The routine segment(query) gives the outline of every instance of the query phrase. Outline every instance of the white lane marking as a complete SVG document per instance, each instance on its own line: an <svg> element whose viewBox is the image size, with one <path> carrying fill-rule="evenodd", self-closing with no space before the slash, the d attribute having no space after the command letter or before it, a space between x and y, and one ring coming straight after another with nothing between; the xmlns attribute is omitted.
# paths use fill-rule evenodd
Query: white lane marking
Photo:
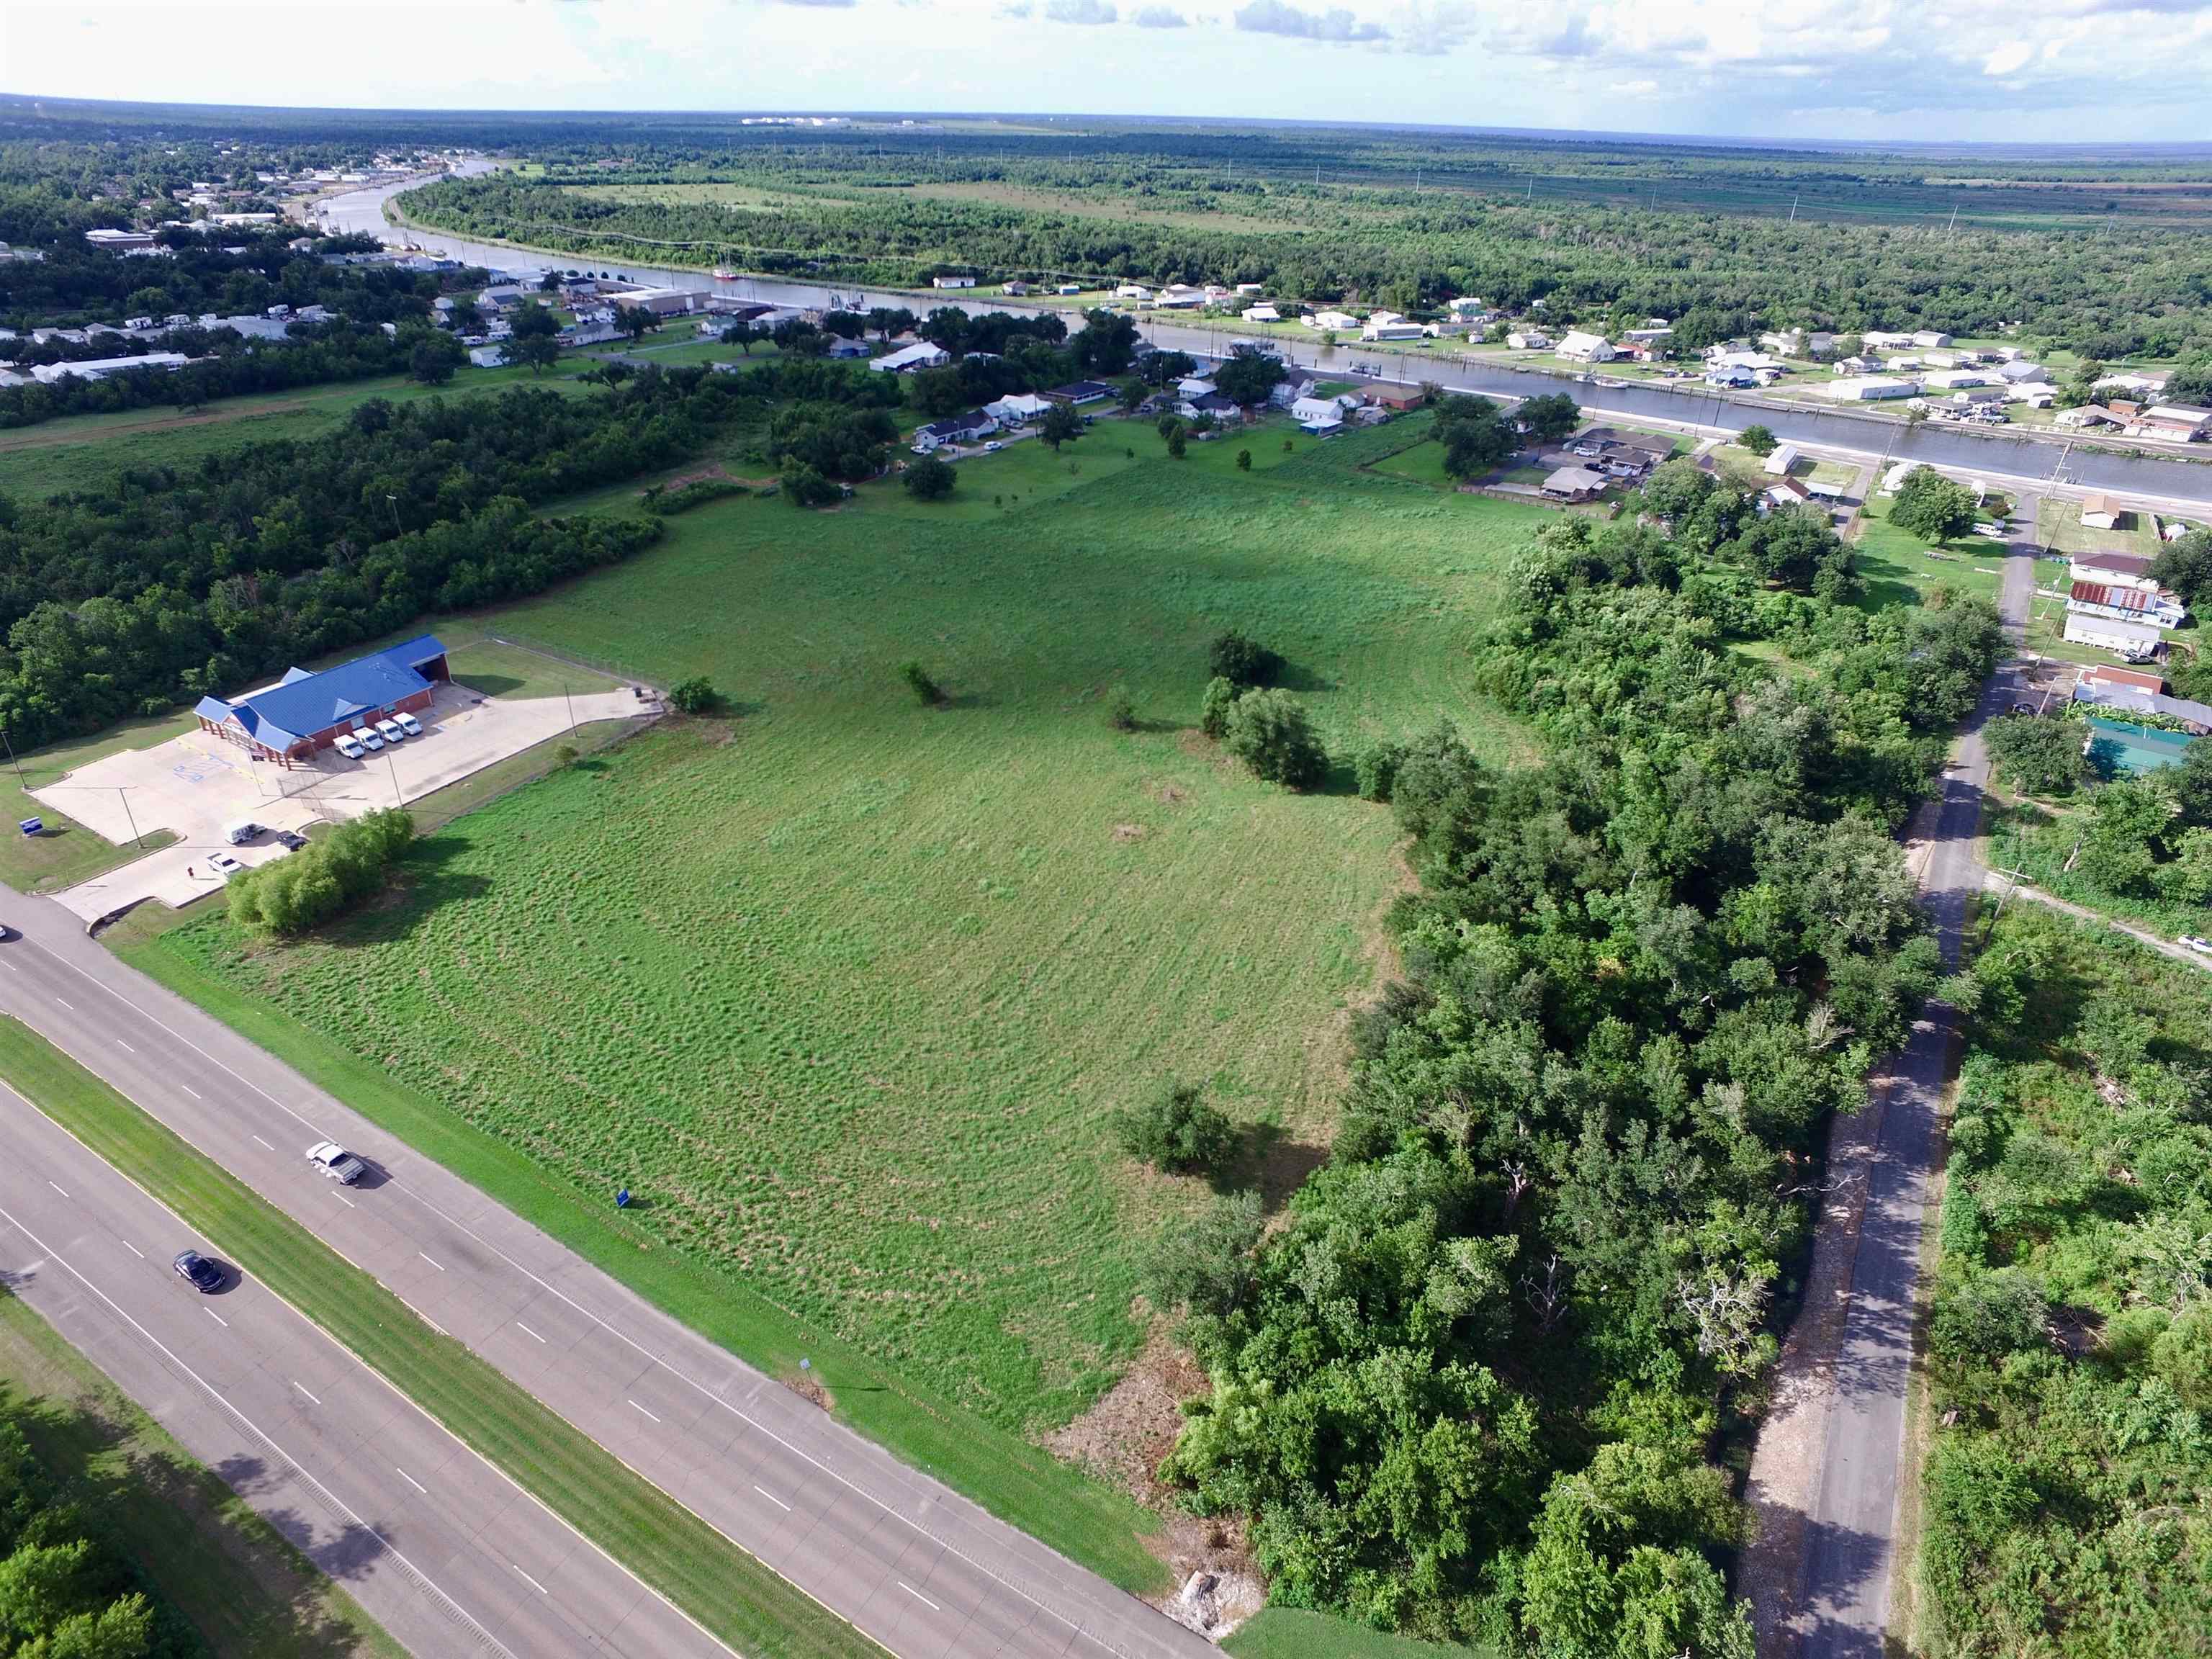
<svg viewBox="0 0 2212 1659"><path fill-rule="evenodd" d="M7 970L12 973L17 973L19 970L15 968L12 964L3 963L0 963L0 967L5 967Z"/></svg>
<svg viewBox="0 0 2212 1659"><path fill-rule="evenodd" d="M787 1513L791 1512L792 1506L756 1484L752 1489L758 1494Z"/></svg>
<svg viewBox="0 0 2212 1659"><path fill-rule="evenodd" d="M74 1012L74 1006L65 1000L57 996L55 1000L61 1006Z"/></svg>
<svg viewBox="0 0 2212 1659"><path fill-rule="evenodd" d="M418 1255L442 1273L446 1269L441 1264L423 1252L418 1250Z"/></svg>
<svg viewBox="0 0 2212 1659"><path fill-rule="evenodd" d="M145 1259L144 1253L139 1249L127 1240L121 1240L125 1247L131 1251L133 1255L142 1260Z"/></svg>
<svg viewBox="0 0 2212 1659"><path fill-rule="evenodd" d="M654 1413L633 1399L629 1399L627 1402L651 1420L658 1424L662 1420Z"/></svg>
<svg viewBox="0 0 2212 1659"><path fill-rule="evenodd" d="M66 1199L71 1197L69 1193L57 1183L49 1179L46 1183Z"/></svg>
<svg viewBox="0 0 2212 1659"><path fill-rule="evenodd" d="M31 1239L34 1245L88 1289L203 1392L257 1439L269 1447L331 1507L376 1540L404 1567L479 1634L486 1644L500 1653L512 1653L399 1550L333 1493L240 1410L82 1273L2 1206L0 1217ZM31 1103L18 1093L15 1097L28 1108Z"/></svg>
<svg viewBox="0 0 2212 1659"><path fill-rule="evenodd" d="M210 1317L214 1319L219 1324L228 1329L228 1322L210 1309L203 1308L203 1311L207 1313Z"/></svg>
<svg viewBox="0 0 2212 1659"><path fill-rule="evenodd" d="M251 1138L268 1150L274 1151L276 1150L272 1144L269 1142L257 1133L252 1133Z"/></svg>
<svg viewBox="0 0 2212 1659"><path fill-rule="evenodd" d="M343 1193L331 1188L329 1194L349 1207L357 1207L355 1201L346 1197Z"/></svg>
<svg viewBox="0 0 2212 1659"><path fill-rule="evenodd" d="M292 1382L292 1386L315 1405L319 1407L323 1402L295 1378Z"/></svg>
<svg viewBox="0 0 2212 1659"><path fill-rule="evenodd" d="M511 1563L515 1571L542 1595L547 1594L546 1588L517 1564Z"/></svg>
<svg viewBox="0 0 2212 1659"><path fill-rule="evenodd" d="M517 1319L514 1322L517 1328L526 1334L542 1344L546 1343L546 1339Z"/></svg>
<svg viewBox="0 0 2212 1659"><path fill-rule="evenodd" d="M116 1039L118 1045L127 1052L135 1053L135 1048L128 1042L121 1039Z"/></svg>
<svg viewBox="0 0 2212 1659"><path fill-rule="evenodd" d="M395 1466L395 1471L400 1474L404 1479L420 1493L427 1495L428 1489L417 1481L403 1468Z"/></svg>
<svg viewBox="0 0 2212 1659"><path fill-rule="evenodd" d="M942 1612L941 1607L902 1581L897 1581L899 1588L929 1608L933 1611Z"/></svg>
<svg viewBox="0 0 2212 1659"><path fill-rule="evenodd" d="M178 1086L186 1094L196 1099L203 1098L198 1093L189 1086L179 1083Z"/></svg>
<svg viewBox="0 0 2212 1659"><path fill-rule="evenodd" d="M530 1281L550 1293L623 1344L732 1413L757 1432L890 1516L945 1549L1008 1591L1079 1635L1091 1636L1085 1626L1038 1597L984 1561L789 1439L610 1322L402 1182L393 1179L391 1185L437 1218L479 1244ZM120 992L73 962L42 950L42 953L131 1010L320 1137L330 1138L314 1121ZM443 1329L410 1304L407 1305L442 1336ZM686 1337L698 1334L674 1321Z"/></svg>

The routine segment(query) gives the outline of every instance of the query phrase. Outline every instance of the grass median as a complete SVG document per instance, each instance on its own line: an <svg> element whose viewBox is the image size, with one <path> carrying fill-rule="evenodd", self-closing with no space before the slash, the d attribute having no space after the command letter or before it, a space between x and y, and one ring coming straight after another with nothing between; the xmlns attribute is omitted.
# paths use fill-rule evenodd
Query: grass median
<svg viewBox="0 0 2212 1659"><path fill-rule="evenodd" d="M0 1076L116 1169L133 1179L511 1478L721 1640L750 1659L883 1659L883 1650L638 1475L453 1340L438 1334L388 1291L81 1066L15 1020L0 1018Z"/></svg>

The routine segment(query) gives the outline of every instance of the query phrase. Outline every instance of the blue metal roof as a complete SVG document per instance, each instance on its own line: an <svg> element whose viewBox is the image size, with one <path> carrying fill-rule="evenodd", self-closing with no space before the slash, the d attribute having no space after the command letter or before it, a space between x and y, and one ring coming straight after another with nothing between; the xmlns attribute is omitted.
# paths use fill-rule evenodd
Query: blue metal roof
<svg viewBox="0 0 2212 1659"><path fill-rule="evenodd" d="M445 647L434 635L425 635L319 673L291 669L280 684L237 701L204 697L195 711L212 721L234 720L246 734L272 749L286 750L314 732L349 723L366 712L388 707L428 687L430 682L417 670L421 664L444 654Z"/></svg>

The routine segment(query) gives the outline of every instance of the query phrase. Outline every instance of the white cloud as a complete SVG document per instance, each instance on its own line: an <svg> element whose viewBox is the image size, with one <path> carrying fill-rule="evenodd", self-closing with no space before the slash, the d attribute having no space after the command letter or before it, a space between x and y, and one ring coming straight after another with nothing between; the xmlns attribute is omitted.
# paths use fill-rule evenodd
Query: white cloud
<svg viewBox="0 0 2212 1659"><path fill-rule="evenodd" d="M2001 44L1990 52L1983 65L1983 73L1993 76L2008 76L2021 69L2035 55L2035 47L2027 40L2016 40Z"/></svg>
<svg viewBox="0 0 2212 1659"><path fill-rule="evenodd" d="M1138 27L1151 29L1179 29L1188 27L1188 21L1182 13L1164 5L1148 5L1136 13L1131 21Z"/></svg>
<svg viewBox="0 0 2212 1659"><path fill-rule="evenodd" d="M1043 15L1049 21L1063 23L1091 26L1111 24L1118 20L1117 8L1109 0L1046 0Z"/></svg>
<svg viewBox="0 0 2212 1659"><path fill-rule="evenodd" d="M1338 43L1377 41L1389 39L1388 31L1374 22L1360 21L1351 10L1338 7L1319 13L1304 11L1283 0L1252 0L1234 13L1234 27L1240 31Z"/></svg>

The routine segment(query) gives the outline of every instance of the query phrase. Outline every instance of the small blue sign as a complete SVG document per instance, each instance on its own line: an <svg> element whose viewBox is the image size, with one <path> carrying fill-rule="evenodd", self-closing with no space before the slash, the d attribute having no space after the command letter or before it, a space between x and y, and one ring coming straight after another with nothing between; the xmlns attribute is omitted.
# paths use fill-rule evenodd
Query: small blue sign
<svg viewBox="0 0 2212 1659"><path fill-rule="evenodd" d="M19 821L19 830L26 836L38 836L43 832L43 818L34 817Z"/></svg>
<svg viewBox="0 0 2212 1659"><path fill-rule="evenodd" d="M631 1202L631 1194L626 1187L618 1190L616 1198L616 1202L618 1208L626 1208Z"/></svg>

